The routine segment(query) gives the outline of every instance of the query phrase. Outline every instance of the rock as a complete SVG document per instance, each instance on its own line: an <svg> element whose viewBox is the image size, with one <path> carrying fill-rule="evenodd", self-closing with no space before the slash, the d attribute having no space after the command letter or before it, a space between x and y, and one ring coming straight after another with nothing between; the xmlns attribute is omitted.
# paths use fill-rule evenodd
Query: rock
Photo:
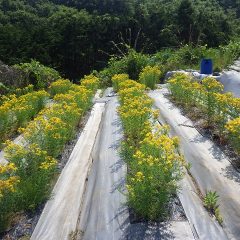
<svg viewBox="0 0 240 240"><path fill-rule="evenodd" d="M1 61L0 62L0 83L2 83L5 87L9 88L7 87L23 87L27 85L28 84L26 80L25 75L22 71L16 69L5 64Z"/></svg>

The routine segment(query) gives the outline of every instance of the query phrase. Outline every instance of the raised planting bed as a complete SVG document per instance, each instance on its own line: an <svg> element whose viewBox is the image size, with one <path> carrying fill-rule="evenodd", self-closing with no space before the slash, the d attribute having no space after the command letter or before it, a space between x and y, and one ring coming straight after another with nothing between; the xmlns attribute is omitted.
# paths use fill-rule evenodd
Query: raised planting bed
<svg viewBox="0 0 240 240"><path fill-rule="evenodd" d="M238 197L240 188L239 184L240 175L231 164L228 158L212 141L199 133L190 119L183 115L180 109L170 102L166 95L168 91L167 87L162 85L162 89L150 92L149 95L154 99L155 105L161 111L160 120L168 123L171 129L171 135L180 137L180 148L184 155L186 160L189 164L189 171L195 180L195 182L199 189L202 196L206 195L207 191L216 191L219 196L219 200L218 202L221 215L223 219L222 228L228 238L237 238L239 235L239 226L240 218L239 213L235 210L240 208L240 202ZM214 234L221 233L222 230L217 231L212 228L210 224L201 223L205 226L205 231L211 233L212 239L222 239L218 236ZM204 220L203 218L199 218L198 223ZM209 215L214 218L210 213Z"/></svg>
<svg viewBox="0 0 240 240"><path fill-rule="evenodd" d="M233 151L228 151L231 156L235 152L235 159L234 163L237 168L240 163L239 155L240 151L240 143L239 139L240 131L240 99L234 97L229 93L222 93L223 85L215 80L214 78L209 77L203 80L202 84L195 82L188 76L184 74L178 74L169 80L169 85L171 100L183 107L186 113L196 120L198 120L196 124L204 135L209 135L221 146L225 146L227 143Z"/></svg>

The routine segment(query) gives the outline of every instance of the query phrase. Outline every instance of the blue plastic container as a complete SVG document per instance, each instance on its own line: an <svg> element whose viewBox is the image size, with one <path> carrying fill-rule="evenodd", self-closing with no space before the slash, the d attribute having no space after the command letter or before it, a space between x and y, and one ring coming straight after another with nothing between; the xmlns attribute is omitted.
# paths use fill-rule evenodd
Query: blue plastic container
<svg viewBox="0 0 240 240"><path fill-rule="evenodd" d="M212 74L213 72L213 63L212 59L202 59L201 62L201 68L200 73L203 74Z"/></svg>

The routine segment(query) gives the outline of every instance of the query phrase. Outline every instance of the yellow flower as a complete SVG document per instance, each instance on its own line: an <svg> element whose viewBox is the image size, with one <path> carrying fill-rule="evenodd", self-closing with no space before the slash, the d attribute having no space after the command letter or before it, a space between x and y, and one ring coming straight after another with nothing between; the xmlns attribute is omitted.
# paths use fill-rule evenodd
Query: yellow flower
<svg viewBox="0 0 240 240"><path fill-rule="evenodd" d="M57 160L51 157L47 157L46 160L47 161L45 161L41 164L40 169L47 170L54 168L57 164Z"/></svg>
<svg viewBox="0 0 240 240"><path fill-rule="evenodd" d="M139 171L140 172L137 172L135 176L136 180L136 181L141 182L144 178L144 177L143 173Z"/></svg>

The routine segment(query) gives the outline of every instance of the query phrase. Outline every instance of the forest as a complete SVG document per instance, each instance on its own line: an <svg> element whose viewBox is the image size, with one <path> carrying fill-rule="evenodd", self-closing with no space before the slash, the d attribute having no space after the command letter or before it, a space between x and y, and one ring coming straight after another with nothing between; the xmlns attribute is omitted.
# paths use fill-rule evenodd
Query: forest
<svg viewBox="0 0 240 240"><path fill-rule="evenodd" d="M201 45L215 48L226 44L231 40L236 38L240 32L239 22L240 12L240 0L234 0L229 1L223 0L170 0L104 0L100 1L94 0L19 0L0 0L0 60L9 65L18 64L24 62L29 62L33 59L38 61L45 65L55 68L63 76L72 80L76 80L89 73L94 69L99 70L105 67L110 58L119 54L127 48L132 48L141 53L151 54L166 48L176 49L186 45L197 46Z"/></svg>

